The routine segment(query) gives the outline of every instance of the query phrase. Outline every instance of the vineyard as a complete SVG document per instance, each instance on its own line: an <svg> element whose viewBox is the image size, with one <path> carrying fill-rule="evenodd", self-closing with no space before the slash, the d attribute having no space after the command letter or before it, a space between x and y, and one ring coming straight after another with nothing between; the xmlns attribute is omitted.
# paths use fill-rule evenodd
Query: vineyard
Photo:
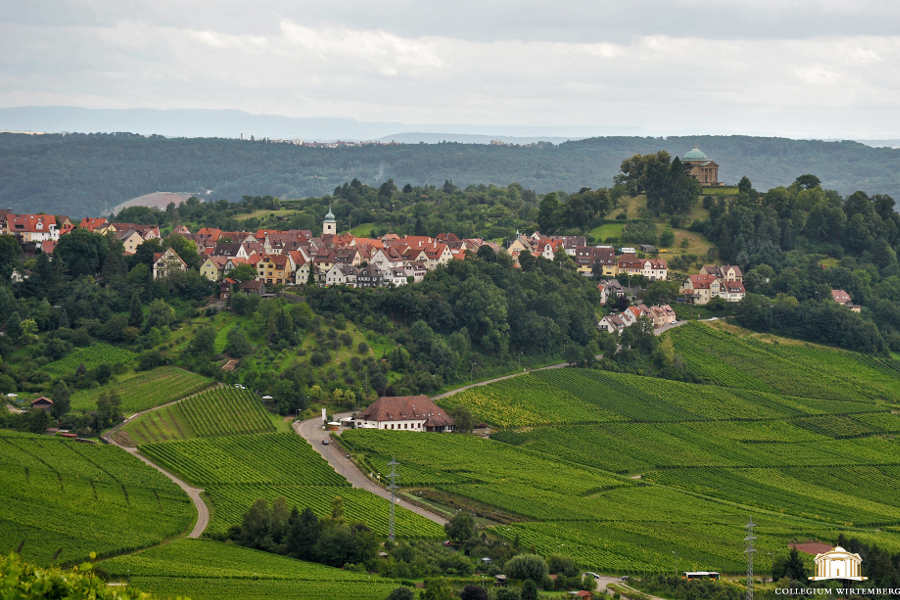
<svg viewBox="0 0 900 600"><path fill-rule="evenodd" d="M787 396L760 391L693 384L635 375L579 369L552 369L471 389L443 400L442 404L449 407L466 406L477 419L504 428L512 428L564 424L609 423L628 421L644 422L775 419L802 415L863 413L877 410L886 411L887 407L868 401L808 398Z"/></svg>
<svg viewBox="0 0 900 600"><path fill-rule="evenodd" d="M256 499L286 497L291 505L310 508L320 516L328 516L334 497L341 496L348 519L362 521L380 534L387 534L390 503L365 491L354 489L323 460L305 441L295 434L264 434L209 437L144 445L140 450L158 464L205 488L214 508L209 532L224 532L232 525L239 523L244 513ZM397 534L404 537L440 537L443 531L438 525L401 508L397 513Z"/></svg>
<svg viewBox="0 0 900 600"><path fill-rule="evenodd" d="M391 457L400 461L399 480L406 487L431 487L476 510L485 505L520 522L495 527L499 533L544 553L563 553L596 570L619 572L709 568L733 572L742 569L741 539L748 514L764 526L762 568L768 568L772 556L791 540L832 539L840 532L888 546L900 545L900 534L887 532L884 526L900 524L900 506L896 494L900 457L894 435L897 417L879 404L797 398L647 379L628 375L561 369L530 376L554 378L563 393L623 414L651 413L643 423L638 420L528 427L498 431L488 440L476 437L365 430L348 431L341 435L360 460L383 474ZM542 386L535 386L514 414L534 414L548 407ZM687 391L700 387L695 406L688 406ZM826 409L849 410L846 414L821 414ZM626 394L633 394L633 407L626 406ZM685 420L674 421L679 406ZM714 397L721 403L718 411L712 410Z"/></svg>
<svg viewBox="0 0 900 600"><path fill-rule="evenodd" d="M776 343L759 340L749 332L735 328L733 333L709 325L694 322L672 330L666 334L672 337L677 354L681 355L689 372L702 381L726 386L793 394L801 389L803 396L834 399L855 398L896 401L900 396L900 362L782 338L773 338Z"/></svg>
<svg viewBox="0 0 900 600"><path fill-rule="evenodd" d="M312 600L330 600L341 597L383 600L397 584L391 581L367 574L333 568L318 564L300 561L274 554L214 541L181 539L165 545L101 562L97 567L115 579L127 579L138 588L165 597L189 595L193 600L217 600L221 598L278 598Z"/></svg>
<svg viewBox="0 0 900 600"><path fill-rule="evenodd" d="M900 462L896 445L892 440L875 434L878 430L868 429L874 434L846 439L833 439L787 420L755 422L699 422L651 424L641 423L548 427L522 432L501 431L493 435L494 439L570 462L588 465L621 473L634 473L649 469L683 467L743 467L818 466L895 463Z"/></svg>
<svg viewBox="0 0 900 600"><path fill-rule="evenodd" d="M211 380L203 376L175 367L166 366L143 372L136 373L131 376L101 387L78 391L72 395L71 400L73 410L92 410L96 408L96 402L101 394L112 392L118 395L122 402L121 409L126 415L170 402L202 390L211 384Z"/></svg>
<svg viewBox="0 0 900 600"><path fill-rule="evenodd" d="M102 342L98 342L82 348L77 348L61 359L46 364L41 367L41 371L57 377L72 374L82 365L89 370L104 364L112 366L129 362L137 356L132 351Z"/></svg>
<svg viewBox="0 0 900 600"><path fill-rule="evenodd" d="M111 446L84 444L59 438L3 432L0 438L0 485L4 491L4 501L0 507L0 551L7 552L22 544L22 556L39 563L61 562L70 563L85 559L91 551L103 555L147 546L184 531L190 526L194 512L188 497L165 477L119 449Z"/></svg>
<svg viewBox="0 0 900 600"><path fill-rule="evenodd" d="M180 402L143 415L122 428L118 439L133 445L196 437L251 433L271 432L275 429L269 414L252 392L225 386L219 386L186 399Z"/></svg>

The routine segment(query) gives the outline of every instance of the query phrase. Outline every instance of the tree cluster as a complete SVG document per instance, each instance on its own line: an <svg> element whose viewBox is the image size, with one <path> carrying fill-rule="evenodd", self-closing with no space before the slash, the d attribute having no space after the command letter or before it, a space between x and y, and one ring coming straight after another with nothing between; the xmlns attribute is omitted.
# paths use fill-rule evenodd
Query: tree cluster
<svg viewBox="0 0 900 600"><path fill-rule="evenodd" d="M227 534L228 538L244 546L338 567L354 564L370 564L375 557L378 542L374 533L361 523L347 523L343 516L343 506L341 497L334 498L331 517L319 519L309 508L299 511L297 507L289 508L284 497L276 499L270 503L262 499L256 501L244 515L241 524L232 527Z"/></svg>
<svg viewBox="0 0 900 600"><path fill-rule="evenodd" d="M900 349L900 265L896 259L900 246L900 215L894 211L894 199L884 195L867 196L864 192L855 192L845 199L835 192L823 189L814 175L802 175L791 186L775 188L764 194L754 191L748 182L736 197L709 202L709 221L695 223L694 228L716 244L722 261L740 265L745 271L744 283L748 291L771 298L782 297L784 301L768 302L751 298L742 318L745 325L868 352L881 352L887 348ZM842 314L831 307L831 289L842 289L851 294L854 303L862 305L862 315Z"/></svg>

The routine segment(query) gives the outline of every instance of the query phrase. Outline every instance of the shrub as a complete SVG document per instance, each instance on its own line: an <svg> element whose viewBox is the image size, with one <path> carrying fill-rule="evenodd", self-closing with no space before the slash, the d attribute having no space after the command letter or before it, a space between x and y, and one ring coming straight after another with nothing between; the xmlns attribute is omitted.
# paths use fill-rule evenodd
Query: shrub
<svg viewBox="0 0 900 600"><path fill-rule="evenodd" d="M515 579L525 580L542 581L549 571L547 564L541 556L534 554L519 554L510 559L505 566L506 575Z"/></svg>

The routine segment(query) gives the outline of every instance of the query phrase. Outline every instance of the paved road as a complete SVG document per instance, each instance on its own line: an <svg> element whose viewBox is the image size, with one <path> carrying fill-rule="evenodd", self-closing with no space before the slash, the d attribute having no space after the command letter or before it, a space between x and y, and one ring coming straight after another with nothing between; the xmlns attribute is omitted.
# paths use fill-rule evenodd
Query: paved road
<svg viewBox="0 0 900 600"><path fill-rule="evenodd" d="M321 440L330 439L330 434L323 429L321 417L317 417L305 421L292 423L296 433L302 437L341 475L354 487L366 490L387 499L391 496L389 491L371 480L354 464L336 444L322 445ZM443 525L448 521L445 517L402 499L398 497L397 504L438 524ZM338 419L350 415L350 413L335 415Z"/></svg>
<svg viewBox="0 0 900 600"><path fill-rule="evenodd" d="M203 489L192 487L172 473L161 467L139 453L137 448L125 445L116 439L115 435L123 426L142 415L149 413L182 401L186 398L178 400L138 412L128 417L122 422L108 431L102 436L105 441L122 449L163 474L181 488L191 499L197 511L197 519L192 530L188 535L189 538L200 538L209 523L209 510L201 496Z"/></svg>

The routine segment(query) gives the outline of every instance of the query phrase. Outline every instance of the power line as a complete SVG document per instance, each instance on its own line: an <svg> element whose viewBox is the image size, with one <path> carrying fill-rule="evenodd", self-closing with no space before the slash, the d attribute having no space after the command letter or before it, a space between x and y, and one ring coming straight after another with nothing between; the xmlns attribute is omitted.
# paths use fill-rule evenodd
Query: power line
<svg viewBox="0 0 900 600"><path fill-rule="evenodd" d="M390 484L389 488L391 492L390 517L389 524L389 540L394 543L395 535L395 518L396 490L396 467L399 463L392 456L392 460L388 463L391 467L391 471L389 475L390 479Z"/></svg>
<svg viewBox="0 0 900 600"><path fill-rule="evenodd" d="M757 525L751 519L745 527L747 530L747 535L744 539L746 543L745 553L747 556L747 572L746 595L746 600L753 600L753 557L756 552L754 545L756 537L753 532L753 528Z"/></svg>

